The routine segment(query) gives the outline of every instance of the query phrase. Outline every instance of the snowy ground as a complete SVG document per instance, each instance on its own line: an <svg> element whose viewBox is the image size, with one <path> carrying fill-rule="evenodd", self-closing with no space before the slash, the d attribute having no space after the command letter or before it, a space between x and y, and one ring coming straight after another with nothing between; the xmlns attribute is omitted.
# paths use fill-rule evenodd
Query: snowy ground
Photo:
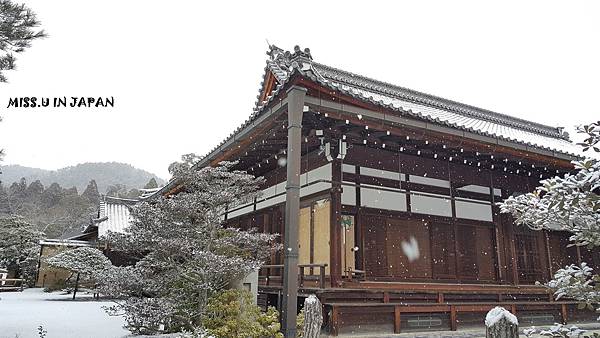
<svg viewBox="0 0 600 338"><path fill-rule="evenodd" d="M37 327L42 325L47 332L46 338L119 338L128 336L130 332L123 328L124 322L123 317L112 317L107 315L101 307L107 305L111 302L101 301L94 301L90 295L84 294L78 295L75 301L71 300L72 295L63 295L59 293L46 293L39 289L27 289L22 292L0 292L0 338L39 338Z"/></svg>

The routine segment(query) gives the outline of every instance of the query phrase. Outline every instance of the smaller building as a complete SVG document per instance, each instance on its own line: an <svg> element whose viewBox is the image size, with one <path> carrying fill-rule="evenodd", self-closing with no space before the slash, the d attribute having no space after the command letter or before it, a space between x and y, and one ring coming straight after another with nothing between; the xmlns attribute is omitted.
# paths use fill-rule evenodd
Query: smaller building
<svg viewBox="0 0 600 338"><path fill-rule="evenodd" d="M79 240L59 239L46 239L41 241L40 242L40 257L38 267L38 273L35 285L37 287L47 287L51 288L58 287L68 279L71 273L66 270L50 266L46 263L46 259L55 255L62 251L73 249L80 247L91 247L95 245L91 242Z"/></svg>
<svg viewBox="0 0 600 338"><path fill-rule="evenodd" d="M106 196L102 196L96 217L91 219L89 223L82 227L82 231L76 234L72 234L68 239L96 242L109 232L124 233L131 222L131 208L140 200L112 197Z"/></svg>
<svg viewBox="0 0 600 338"><path fill-rule="evenodd" d="M102 196L97 213L89 222L76 231L65 235L63 239L47 239L40 241L40 256L38 268L38 274L35 285L38 287L47 287L52 288L59 287L70 277L70 272L63 269L52 267L45 262L48 258L53 256L62 251L84 246L91 247L96 247L104 251L105 255L116 265L123 265L129 262L117 252L110 252L107 248L106 244L98 241L110 231L120 233L125 232L130 223L131 218L130 213L131 207L136 204L139 200Z"/></svg>

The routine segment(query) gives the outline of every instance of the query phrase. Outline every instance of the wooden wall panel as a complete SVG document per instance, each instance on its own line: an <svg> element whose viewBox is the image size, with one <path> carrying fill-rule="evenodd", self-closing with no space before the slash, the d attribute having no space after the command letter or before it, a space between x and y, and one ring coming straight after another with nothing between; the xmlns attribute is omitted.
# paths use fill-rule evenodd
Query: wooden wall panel
<svg viewBox="0 0 600 338"><path fill-rule="evenodd" d="M551 270L553 273L560 269L571 264L577 264L577 249L574 247L568 247L570 234L567 232L561 232L553 231L548 233L549 241L549 248L551 260Z"/></svg>
<svg viewBox="0 0 600 338"><path fill-rule="evenodd" d="M367 231L365 235L366 243L365 253L366 265L367 274L374 277L389 277L407 279L426 279L431 278L432 273L430 247L430 238L429 227L421 221L413 221L390 218L376 217L376 223L365 224ZM417 260L410 263L402 248L402 242L409 242L413 236L418 244L420 254Z"/></svg>
<svg viewBox="0 0 600 338"><path fill-rule="evenodd" d="M456 229L457 267L459 279L476 279L478 274L477 257L476 228L469 226L458 225Z"/></svg>
<svg viewBox="0 0 600 338"><path fill-rule="evenodd" d="M298 264L310 264L310 257L311 259L310 250L311 216L311 206L300 209L300 217L298 233L299 253L298 260Z"/></svg>
<svg viewBox="0 0 600 338"><path fill-rule="evenodd" d="M476 255L477 259L478 275L478 280L492 280L496 279L496 272L495 259L496 251L494 245L494 228L481 226L476 228L476 244L477 250Z"/></svg>
<svg viewBox="0 0 600 338"><path fill-rule="evenodd" d="M431 242L432 270L433 277L440 279L452 279L456 278L455 243L454 227L452 224L442 223L434 223L431 227Z"/></svg>
<svg viewBox="0 0 600 338"><path fill-rule="evenodd" d="M387 259L385 245L387 238L386 233L387 221L385 217L368 215L363 215L362 220L364 220L362 225L364 230L364 240L365 246L363 250L365 265L364 267L368 277L385 277L388 275L387 270Z"/></svg>
<svg viewBox="0 0 600 338"><path fill-rule="evenodd" d="M317 203L313 205L313 263L318 264L328 264L326 270L326 274L329 274L330 262L330 202L327 201L321 204Z"/></svg>

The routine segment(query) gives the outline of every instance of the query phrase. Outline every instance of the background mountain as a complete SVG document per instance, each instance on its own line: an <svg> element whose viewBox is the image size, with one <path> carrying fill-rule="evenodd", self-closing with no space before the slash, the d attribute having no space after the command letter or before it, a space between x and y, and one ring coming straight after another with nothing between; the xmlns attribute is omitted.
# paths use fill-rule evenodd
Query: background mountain
<svg viewBox="0 0 600 338"><path fill-rule="evenodd" d="M164 183L161 179L152 174L126 164L113 162L109 163L86 163L53 171L14 165L5 166L1 167L0 182L0 217L11 214L22 216L26 221L35 225L46 234L48 238L68 237L70 233L79 232L97 212L101 194L126 198L138 198L140 194L139 188L155 188Z"/></svg>
<svg viewBox="0 0 600 338"><path fill-rule="evenodd" d="M27 182L33 182L39 180L46 188L54 182L65 188L76 187L78 192L83 192L91 180L95 180L98 190L101 194L105 194L110 186L116 186L128 188L141 188L153 178L155 179L159 186L165 182L155 175L146 171L134 167L128 164L115 162L105 162L101 163L85 163L60 169L54 171L15 165L0 166L0 180L6 188L14 182L19 182L21 178L25 178Z"/></svg>

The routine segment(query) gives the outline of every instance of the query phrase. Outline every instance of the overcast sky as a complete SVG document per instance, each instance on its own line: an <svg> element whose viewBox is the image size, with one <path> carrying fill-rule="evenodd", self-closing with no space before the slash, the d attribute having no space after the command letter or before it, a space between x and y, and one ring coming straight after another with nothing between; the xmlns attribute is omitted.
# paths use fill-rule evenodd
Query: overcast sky
<svg viewBox="0 0 600 338"><path fill-rule="evenodd" d="M48 169L55 169L83 162L115 161L128 163L166 178L168 165L186 153L206 154L248 117L252 110L264 70L267 46L266 40L288 50L297 44L310 48L314 59L319 62L421 91L507 114L551 125L567 127L600 119L600 110L597 103L600 91L600 1L529 1L503 2L466 1L356 2L306 1L274 2L182 1L73 1L21 0L36 12L49 37L37 42L17 59L18 70L7 73L10 83L0 85L0 145L7 153L4 164L17 164ZM6 108L10 97L114 96L115 108Z"/></svg>

